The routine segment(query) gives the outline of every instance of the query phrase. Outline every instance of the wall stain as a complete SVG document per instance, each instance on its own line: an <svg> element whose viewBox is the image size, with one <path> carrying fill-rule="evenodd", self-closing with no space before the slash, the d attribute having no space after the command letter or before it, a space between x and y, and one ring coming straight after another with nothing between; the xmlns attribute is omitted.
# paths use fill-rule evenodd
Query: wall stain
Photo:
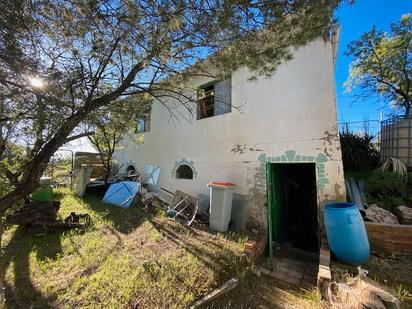
<svg viewBox="0 0 412 309"><path fill-rule="evenodd" d="M336 183L334 186L334 191L336 200L341 201L346 201L346 196L342 189L342 187L338 184Z"/></svg>
<svg viewBox="0 0 412 309"><path fill-rule="evenodd" d="M235 148L233 148L232 147L231 152L235 153L242 154L244 153L247 147L247 145L244 145L239 144L235 145Z"/></svg>
<svg viewBox="0 0 412 309"><path fill-rule="evenodd" d="M249 151L261 152L264 150L260 149L251 147L250 146Z"/></svg>
<svg viewBox="0 0 412 309"><path fill-rule="evenodd" d="M322 141L323 139L324 145L324 151L323 151L326 156L331 157L331 153L333 150L332 145L337 142L339 143L339 137L337 132L333 133L329 132L330 131L325 131L324 133L324 137L321 138ZM329 149L328 147L329 145Z"/></svg>
<svg viewBox="0 0 412 309"><path fill-rule="evenodd" d="M266 185L266 163L259 162L261 163L255 168L255 173L252 181L253 185L248 192L249 215L248 218L248 225L252 227L261 228L265 229L267 226L267 206L265 206L267 202Z"/></svg>

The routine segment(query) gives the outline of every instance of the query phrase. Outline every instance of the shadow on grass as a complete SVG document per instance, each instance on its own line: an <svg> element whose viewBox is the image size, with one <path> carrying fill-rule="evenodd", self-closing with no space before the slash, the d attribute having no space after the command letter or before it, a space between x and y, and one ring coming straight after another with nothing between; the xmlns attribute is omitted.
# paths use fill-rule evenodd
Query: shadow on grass
<svg viewBox="0 0 412 309"><path fill-rule="evenodd" d="M59 190L54 190L54 198L58 200L63 200L67 198L75 198L77 205L68 205L64 206L65 212L70 213L71 211L82 212L90 211L93 215L98 217L93 219L105 221L111 225L115 230L123 234L129 234L143 223L147 218L151 218L153 214L146 212L142 205L137 205L134 203L127 209L114 205L103 203L102 198L105 191L87 192L84 197L78 197L74 195L74 193L66 189Z"/></svg>
<svg viewBox="0 0 412 309"><path fill-rule="evenodd" d="M107 204L103 203L100 198L93 196L86 196L80 200L85 204L85 207L91 210L104 220L109 221L114 229L123 234L129 234L138 227L145 221L152 218L155 214L151 212L147 212L142 205L133 204L128 208L123 208L115 205Z"/></svg>
<svg viewBox="0 0 412 309"><path fill-rule="evenodd" d="M66 193L70 191L61 190L61 189L59 190L53 190L53 199L56 200L60 200L64 199L64 197L68 194Z"/></svg>
<svg viewBox="0 0 412 309"><path fill-rule="evenodd" d="M195 229L177 225L167 221L159 222L155 220L150 220L154 227L164 236L171 241L175 243L194 256L215 273L216 278L219 283L239 274L244 268L246 263L244 259L233 251L218 244L214 241L207 239L209 237L204 237Z"/></svg>
<svg viewBox="0 0 412 309"><path fill-rule="evenodd" d="M46 233L38 236L31 234L24 226L19 226L16 230L10 241L4 250L1 273L4 277L8 267L13 267L14 277L14 285L12 286L8 283L5 284L6 307L15 308L51 308L50 304L56 297L44 297L36 288L31 280L30 257L31 252L35 251L37 260L42 261L49 259L56 259L62 251L60 239L61 234L56 232Z"/></svg>
<svg viewBox="0 0 412 309"><path fill-rule="evenodd" d="M215 300L211 303L201 308L207 309L230 308L271 308L275 309L288 308L329 308L323 306L316 290L302 290L296 287L293 287L276 279L264 275L257 277L252 273L248 273L240 282L239 286L235 289Z"/></svg>

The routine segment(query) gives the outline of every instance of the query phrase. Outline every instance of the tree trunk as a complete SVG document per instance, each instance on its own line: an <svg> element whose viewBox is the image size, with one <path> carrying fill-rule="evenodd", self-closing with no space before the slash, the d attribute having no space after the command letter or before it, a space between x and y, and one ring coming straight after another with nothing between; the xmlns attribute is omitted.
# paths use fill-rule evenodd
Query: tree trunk
<svg viewBox="0 0 412 309"><path fill-rule="evenodd" d="M55 134L34 157L34 158L25 164L23 168L23 173L18 183L12 191L4 196L0 200L0 215L34 191L38 188L40 178L44 172L50 159L53 155L65 141L72 131L93 111L115 100L124 93L133 81L138 73L147 65L147 60L153 56L149 54L146 58L135 64L119 87L112 92L103 95L97 99L88 98L83 107L74 114L67 118L64 124L62 124Z"/></svg>
<svg viewBox="0 0 412 309"><path fill-rule="evenodd" d="M4 257L2 251L2 239L4 228L4 221L3 217L0 216L0 308L3 308L5 304L4 286L5 274L5 264Z"/></svg>
<svg viewBox="0 0 412 309"><path fill-rule="evenodd" d="M108 181L110 177L110 170L107 170L105 167L104 180L104 185L106 186L108 183Z"/></svg>
<svg viewBox="0 0 412 309"><path fill-rule="evenodd" d="M45 170L50 159L53 155L64 142L65 140L74 129L86 116L86 112L82 110L68 118L65 124L59 129L51 140L44 146L42 150L38 152L36 156L23 167L24 172L21 179L14 189L14 190L4 196L0 200L0 214L4 214L5 211L22 200L38 188L40 179Z"/></svg>

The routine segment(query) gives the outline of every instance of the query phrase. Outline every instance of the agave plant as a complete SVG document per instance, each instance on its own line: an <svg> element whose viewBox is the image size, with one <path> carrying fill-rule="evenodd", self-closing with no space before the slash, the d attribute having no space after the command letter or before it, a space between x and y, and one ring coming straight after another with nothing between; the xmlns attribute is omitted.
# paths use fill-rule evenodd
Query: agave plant
<svg viewBox="0 0 412 309"><path fill-rule="evenodd" d="M390 157L389 158L385 160L385 161L380 168L383 171L392 171L401 175L402 176L406 177L407 175L407 168L405 164L400 160L396 158Z"/></svg>
<svg viewBox="0 0 412 309"><path fill-rule="evenodd" d="M342 151L342 158L345 171L357 171L363 169L372 169L377 167L379 162L379 153L375 146L373 145L372 141L375 136L367 134L358 134L351 132L340 132L340 139Z"/></svg>

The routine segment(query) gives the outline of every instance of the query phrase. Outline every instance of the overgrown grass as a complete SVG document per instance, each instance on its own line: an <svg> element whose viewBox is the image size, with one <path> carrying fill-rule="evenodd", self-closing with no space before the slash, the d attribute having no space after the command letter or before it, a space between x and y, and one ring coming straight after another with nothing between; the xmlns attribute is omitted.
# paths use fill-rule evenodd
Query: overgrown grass
<svg viewBox="0 0 412 309"><path fill-rule="evenodd" d="M231 277L241 272L244 266L242 258L244 236L238 237L234 235L222 237L211 234L205 229L190 229L177 224L156 211L148 211L139 205L124 209L102 203L97 197L77 198L66 189L56 190L55 196L62 201L59 215L62 219L72 212L89 213L92 219L92 226L85 231L49 232L34 234L21 227L9 227L3 235L3 249L6 287L6 308L182 308Z"/></svg>
<svg viewBox="0 0 412 309"><path fill-rule="evenodd" d="M326 301L322 300L316 288L306 290L291 286L281 281L265 275L262 275L258 277L250 272L246 272L245 278L241 282L238 287L220 299L206 307L209 309L232 308L246 309L249 308L289 308L316 309L328 308Z"/></svg>

